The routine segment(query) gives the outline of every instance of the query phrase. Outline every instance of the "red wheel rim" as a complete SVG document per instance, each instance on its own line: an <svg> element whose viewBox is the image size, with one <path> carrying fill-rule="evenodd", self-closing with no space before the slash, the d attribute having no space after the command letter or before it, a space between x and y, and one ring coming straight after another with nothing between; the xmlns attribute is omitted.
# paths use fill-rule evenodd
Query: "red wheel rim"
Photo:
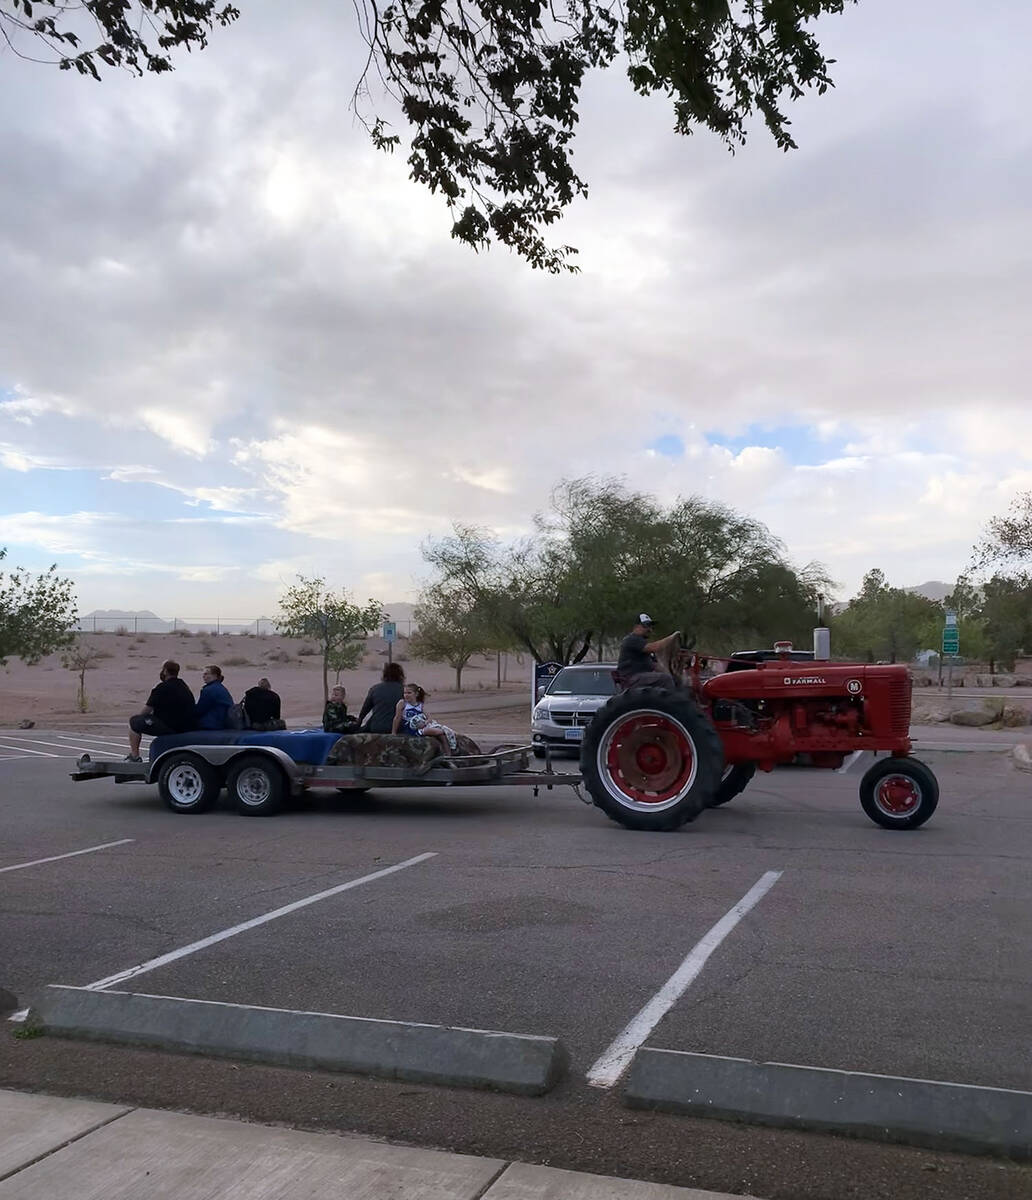
<svg viewBox="0 0 1032 1200"><path fill-rule="evenodd" d="M603 782L608 792L625 807L654 811L676 804L693 785L697 769L695 744L688 730L674 717L652 710L639 710L615 721L605 733L598 749L598 764Z"/></svg>
<svg viewBox="0 0 1032 1200"><path fill-rule="evenodd" d="M918 784L911 776L897 773L885 776L878 784L875 790L875 801L879 808L888 815L894 817L905 817L911 815L921 803L922 793Z"/></svg>

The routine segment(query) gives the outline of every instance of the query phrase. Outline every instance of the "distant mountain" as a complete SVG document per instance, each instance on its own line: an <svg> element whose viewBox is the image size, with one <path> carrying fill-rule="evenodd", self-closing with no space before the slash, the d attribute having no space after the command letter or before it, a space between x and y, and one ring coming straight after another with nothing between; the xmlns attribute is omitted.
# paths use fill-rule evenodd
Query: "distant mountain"
<svg viewBox="0 0 1032 1200"><path fill-rule="evenodd" d="M110 620L117 619L122 620L135 618L153 620L158 620L156 614L149 610L95 610L85 616L84 619Z"/></svg>
<svg viewBox="0 0 1032 1200"><path fill-rule="evenodd" d="M908 593L922 596L936 603L941 603L950 594L954 591L955 585L939 581L930 581L923 584L903 589Z"/></svg>

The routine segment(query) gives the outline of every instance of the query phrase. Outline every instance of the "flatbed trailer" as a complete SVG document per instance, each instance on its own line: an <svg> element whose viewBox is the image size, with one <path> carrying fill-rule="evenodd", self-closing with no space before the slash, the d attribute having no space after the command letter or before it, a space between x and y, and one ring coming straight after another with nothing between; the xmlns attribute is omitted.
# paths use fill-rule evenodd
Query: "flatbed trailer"
<svg viewBox="0 0 1032 1200"><path fill-rule="evenodd" d="M211 810L224 786L241 815L268 816L280 811L289 799L320 788L353 793L386 788L495 786L499 785L533 787L535 796L542 787L571 786L578 790L583 778L579 773L554 773L548 760L544 769L530 768L531 745L502 746L478 755L438 756L423 764L406 766L320 764L295 760L281 745L265 745L253 740L245 744L180 743L143 762L97 759L90 754L81 755L70 778L77 781L107 778L121 784L156 785L162 801L174 812L189 814Z"/></svg>

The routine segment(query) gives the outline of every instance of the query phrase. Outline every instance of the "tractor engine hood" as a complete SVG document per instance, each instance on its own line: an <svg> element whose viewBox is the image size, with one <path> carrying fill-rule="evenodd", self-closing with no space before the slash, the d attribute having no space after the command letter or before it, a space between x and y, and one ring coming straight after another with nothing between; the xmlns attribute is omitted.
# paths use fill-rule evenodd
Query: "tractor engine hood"
<svg viewBox="0 0 1032 1200"><path fill-rule="evenodd" d="M888 665L849 664L815 661L805 663L771 660L758 664L755 668L723 673L712 678L703 685L703 692L708 700L761 700L823 697L864 698L874 689L885 688L895 691L909 683L908 667L900 664Z"/></svg>

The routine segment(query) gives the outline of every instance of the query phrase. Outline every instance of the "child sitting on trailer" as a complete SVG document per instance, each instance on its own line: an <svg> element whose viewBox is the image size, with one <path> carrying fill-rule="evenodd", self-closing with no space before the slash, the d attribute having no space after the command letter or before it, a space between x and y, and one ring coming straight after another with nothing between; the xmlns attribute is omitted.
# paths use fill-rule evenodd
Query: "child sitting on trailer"
<svg viewBox="0 0 1032 1200"><path fill-rule="evenodd" d="M410 683L405 685L402 699L397 704L392 726L392 733L412 736L431 737L439 741L445 755L456 752L457 746L457 736L452 729L432 719L424 710L425 690L417 684Z"/></svg>

